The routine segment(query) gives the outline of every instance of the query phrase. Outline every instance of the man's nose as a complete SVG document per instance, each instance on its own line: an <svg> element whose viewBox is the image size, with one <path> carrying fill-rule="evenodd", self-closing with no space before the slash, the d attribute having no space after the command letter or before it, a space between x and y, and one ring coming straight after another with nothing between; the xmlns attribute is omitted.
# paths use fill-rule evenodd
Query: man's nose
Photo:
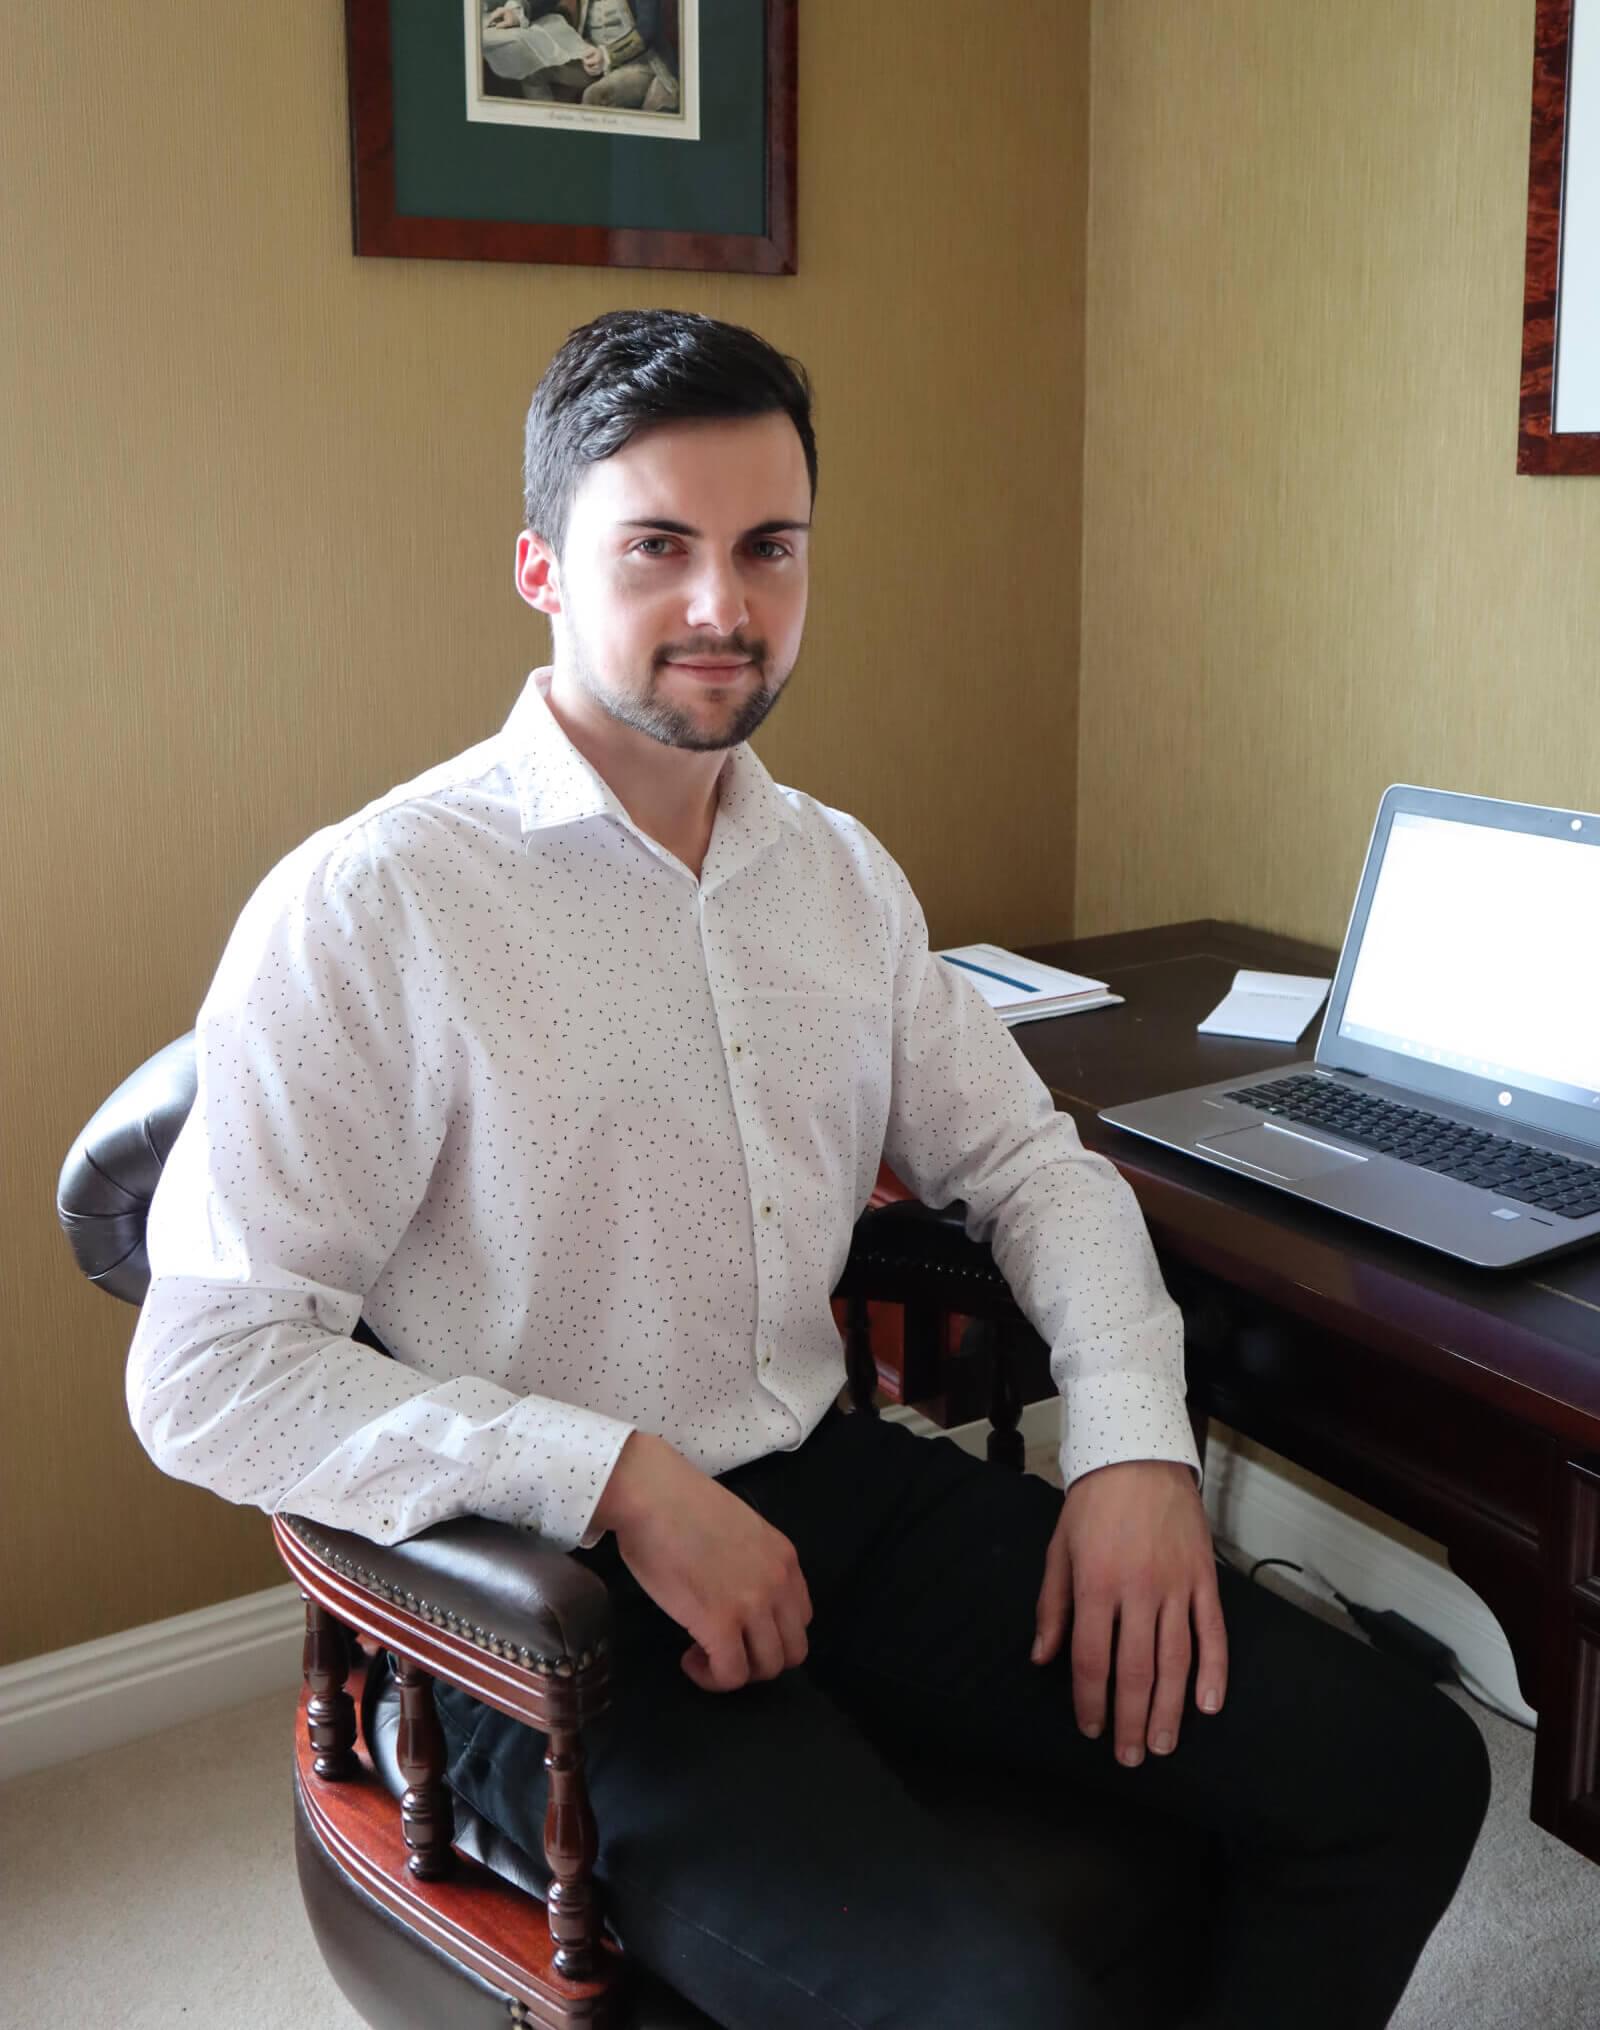
<svg viewBox="0 0 1600 2030"><path fill-rule="evenodd" d="M709 563L699 572L693 587L685 617L687 626L702 628L727 636L748 623L749 615L742 578L732 560Z"/></svg>

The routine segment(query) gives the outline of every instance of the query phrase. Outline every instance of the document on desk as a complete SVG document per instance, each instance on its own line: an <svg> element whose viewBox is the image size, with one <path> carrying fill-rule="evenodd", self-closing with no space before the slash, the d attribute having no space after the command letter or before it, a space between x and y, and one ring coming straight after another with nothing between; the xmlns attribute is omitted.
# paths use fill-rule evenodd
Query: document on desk
<svg viewBox="0 0 1600 2030"><path fill-rule="evenodd" d="M935 956L961 972L1008 1025L1121 1004L1122 997L1108 991L1107 983L1031 960L991 944L976 944L939 951Z"/></svg>
<svg viewBox="0 0 1600 2030"><path fill-rule="evenodd" d="M1321 1006L1331 985L1330 979L1242 969L1236 972L1231 990L1217 1007L1196 1026L1199 1033L1285 1042L1297 1042Z"/></svg>

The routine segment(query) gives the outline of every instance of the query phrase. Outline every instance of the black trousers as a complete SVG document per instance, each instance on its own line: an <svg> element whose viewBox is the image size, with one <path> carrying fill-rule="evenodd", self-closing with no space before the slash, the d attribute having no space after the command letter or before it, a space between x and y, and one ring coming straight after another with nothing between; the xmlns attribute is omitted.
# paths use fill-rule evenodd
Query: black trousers
<svg viewBox="0 0 1600 2030"><path fill-rule="evenodd" d="M950 1754L954 1781L981 1781L985 1757L1053 1788L1068 1826L1076 1794L1093 1793L1163 1821L1195 1851L1196 1893L1214 1901L1212 1964L1193 2021L1220 2030L1362 2030L1385 2023L1464 1869L1488 1802L1488 1759L1471 1718L1433 1689L1339 1631L1222 1569L1231 1658L1229 1698L1219 1716L1187 1711L1177 1751L1128 1771L1115 1762L1110 1729L1091 1743L1075 1727L1066 1652L1042 1668L1028 1660L1045 1551L1061 1508L1060 1490L870 1417L832 1412L804 1446L735 1469L723 1481L795 1543L815 1608L806 1666L729 1695L698 1691L678 1667L688 1637L641 1592L608 1540L586 1555L613 1591L617 1645L614 1707L585 1734L608 1920L628 1951L731 2030L1101 2030L1115 2019L1054 1936L986 1891L943 1823L910 1796L873 1742L915 1731ZM533 1855L543 1852L543 1737L441 1685L452 1786Z"/></svg>

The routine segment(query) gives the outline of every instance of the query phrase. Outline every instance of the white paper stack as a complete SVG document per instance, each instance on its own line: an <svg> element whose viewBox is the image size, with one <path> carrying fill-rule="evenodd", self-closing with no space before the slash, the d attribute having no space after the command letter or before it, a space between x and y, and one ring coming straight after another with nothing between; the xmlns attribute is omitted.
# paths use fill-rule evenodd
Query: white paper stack
<svg viewBox="0 0 1600 2030"><path fill-rule="evenodd" d="M1221 1003L1197 1025L1198 1032L1283 1042L1296 1042L1321 1006L1331 984L1328 978L1290 975L1242 969L1236 972L1233 987Z"/></svg>
<svg viewBox="0 0 1600 2030"><path fill-rule="evenodd" d="M1033 961L992 944L974 944L940 951L934 956L962 972L1008 1025L1122 1003L1122 997L1108 991L1106 983Z"/></svg>

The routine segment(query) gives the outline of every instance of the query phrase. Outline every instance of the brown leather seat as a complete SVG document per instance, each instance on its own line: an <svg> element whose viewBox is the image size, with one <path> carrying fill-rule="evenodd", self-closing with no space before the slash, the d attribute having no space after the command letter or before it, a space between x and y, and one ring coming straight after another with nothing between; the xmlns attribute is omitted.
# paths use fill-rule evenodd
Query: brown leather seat
<svg viewBox="0 0 1600 2030"><path fill-rule="evenodd" d="M551 1863L526 1852L454 1800L453 1855L438 1841L432 1860L455 1868L455 1879L417 1880L439 1768L426 1672L444 1676L575 1743L583 1712L598 1710L608 1686L608 1603L594 1574L530 1535L474 1518L436 1527L399 1546L374 1546L324 1526L278 1517L273 1534L308 1599L308 1684L297 1764L296 1849L305 1902L328 1967L358 2013L379 2030L503 2030L508 2023L609 2022L639 2030L716 2030L705 2016L641 1968L603 1997L594 1984L619 1958L597 1938L562 1959L544 1931ZM1083 1799L1053 1800L1024 1784L973 1786L962 1769L927 1760L899 1764L902 1780L952 1824L972 1868L1049 1920L1134 2026L1172 2024L1207 1915L1195 1887L1209 1872L1194 1846ZM196 1092L192 1036L161 1050L110 1095L76 1141L61 1171L57 1209L81 1268L101 1289L137 1305L149 1285L144 1224L157 1181ZM1017 1317L987 1251L967 1239L957 1219L898 1206L864 1216L841 1292L991 1318ZM359 1740L343 1694L345 1628L371 1652ZM564 1878L587 1877L580 1767L574 1812L552 1853ZM411 1660L413 1719L409 1751L401 1749L402 1701L387 1653ZM865 1406L874 1381L868 1348L852 1346L852 1392ZM405 1797L410 1861L377 1794ZM525 1954L507 1953L505 1936L525 1939Z"/></svg>

